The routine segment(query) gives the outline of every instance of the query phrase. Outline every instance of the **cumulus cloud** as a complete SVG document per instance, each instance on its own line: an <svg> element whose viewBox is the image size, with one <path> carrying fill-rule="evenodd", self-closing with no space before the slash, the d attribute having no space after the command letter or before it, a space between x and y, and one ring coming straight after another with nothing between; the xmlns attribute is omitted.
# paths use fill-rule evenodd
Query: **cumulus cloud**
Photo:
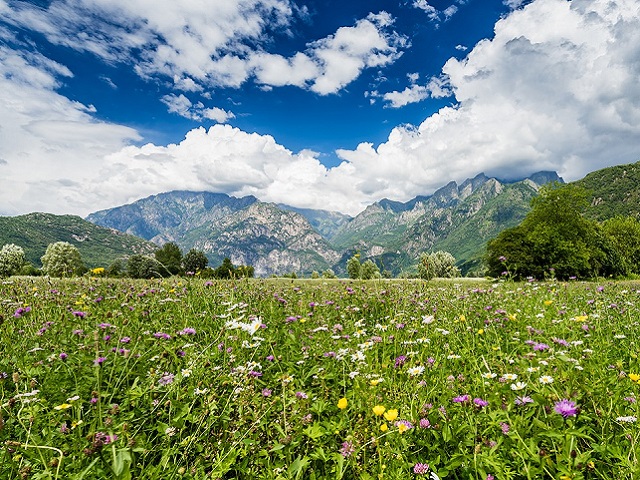
<svg viewBox="0 0 640 480"><path fill-rule="evenodd" d="M72 74L67 68L36 53L18 53L4 46L0 46L0 117L2 121L0 129L0 183L0 214L11 214L38 211L74 212L87 209L93 199L84 194L91 188L89 179L95 175L106 155L140 138L136 131L126 127L95 121L91 114L96 111L94 107L71 101L55 92L59 84L59 77L68 77Z"/></svg>
<svg viewBox="0 0 640 480"><path fill-rule="evenodd" d="M289 59L279 55L259 53L252 57L251 62L258 82L274 86L288 85L307 86L313 91L322 95L335 93L357 78L364 68L381 67L394 61L402 54L401 47L407 46L407 38L387 29L393 24L393 18L386 12L368 15L366 19L360 19L353 27L341 27L332 35L309 44L306 52L297 54Z"/></svg>
<svg viewBox="0 0 640 480"><path fill-rule="evenodd" d="M430 4L428 0L413 0L413 7L423 10L431 21L435 22L446 21L458 12L459 7L455 4L453 4L441 11ZM456 4L463 5L467 2L464 0L457 0ZM506 0L511 2L519 0Z"/></svg>
<svg viewBox="0 0 640 480"><path fill-rule="evenodd" d="M3 120L0 141L0 195L0 206L45 209L55 205L59 212L85 213L131 201L144 196L174 189L209 190L238 195L252 194L263 200L286 203L301 207L333 209L353 214L382 197L405 201L419 194L427 194L451 180L461 181L482 171L492 176L520 178L539 170L555 170L569 181L608 165L640 160L640 62L640 7L636 0L536 0L512 12L496 24L494 38L481 41L462 59L449 59L441 72L455 103L426 118L419 126L396 126L383 144L363 143L353 150L338 150L342 163L332 168L325 167L313 151L292 152L269 136L245 132L225 124L192 130L179 144L133 146L128 143L139 138L135 130L94 121L85 105L72 102L54 92L59 79L72 74L64 67L36 54L28 58L0 48L0 116ZM350 30L309 47L333 53L344 37L359 64L374 64L395 53L377 52L369 59L368 41L355 48ZM341 84L350 76L325 69L326 83L314 84L322 69L301 76L300 83L320 89ZM187 114L194 107L176 95L166 101ZM387 100L399 104L412 96L411 87L406 95ZM418 76L412 74L409 87L420 84ZM285 59L295 73L298 67L292 59ZM322 57L303 52L311 60Z"/></svg>
<svg viewBox="0 0 640 480"><path fill-rule="evenodd" d="M382 98L387 102L387 106L394 108L399 108L411 103L416 103L428 98L441 98L451 95L446 79L437 77L432 77L427 84L423 85L418 84L419 74L409 74L408 77L411 84L402 91L394 91L383 94Z"/></svg>
<svg viewBox="0 0 640 480"><path fill-rule="evenodd" d="M167 106L170 113L174 113L186 118L193 120L200 121L206 118L220 123L224 123L236 116L233 113L217 107L210 108L206 108L202 102L193 103L183 94L178 95L172 94L162 96L161 101Z"/></svg>
<svg viewBox="0 0 640 480"><path fill-rule="evenodd" d="M306 51L286 57L265 51L262 45L268 45L268 38L275 29L286 31L296 16L304 18L309 15L306 9L293 7L291 0L226 0L222 2L210 2L204 9L200 0L159 0L155 2L133 2L129 0L53 0L45 9L25 2L5 6L6 22L40 32L52 43L91 53L107 61L128 63L135 59L134 70L144 78L163 76L173 79L176 90L187 92L200 92L205 87L238 87L251 78L266 86L296 85L323 95L336 92L359 76L364 68L378 67L391 63L401 55L400 48L407 45L406 38L390 30L393 20L387 12L372 14L350 26L341 27L333 34L308 44Z"/></svg>
<svg viewBox="0 0 640 480"><path fill-rule="evenodd" d="M450 59L442 69L458 104L440 110L416 127L401 126L394 128L386 142L376 147L365 143L352 150L342 150L337 153L357 172L366 172L369 184L377 182L377 195L406 200L417 194L423 194L451 180L460 181L481 171L502 177L520 178L539 170L555 170L568 180L576 179L591 171L613 164L637 161L640 156L640 66L636 59L640 48L640 8L635 0L587 0L568 2L561 0L537 0L496 23L494 39L479 42L464 60Z"/></svg>

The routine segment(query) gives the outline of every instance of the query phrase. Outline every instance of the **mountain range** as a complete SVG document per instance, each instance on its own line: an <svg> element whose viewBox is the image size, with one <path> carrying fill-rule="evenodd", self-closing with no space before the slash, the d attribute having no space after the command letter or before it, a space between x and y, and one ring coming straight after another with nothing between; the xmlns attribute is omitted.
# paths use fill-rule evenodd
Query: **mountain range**
<svg viewBox="0 0 640 480"><path fill-rule="evenodd" d="M459 184L452 182L428 196L419 196L405 203L384 199L371 205L354 217L335 212L299 208L262 202L252 196L238 198L224 194L205 192L175 191L154 195L129 204L93 213L86 218L90 222L143 238L160 245L173 240L185 251L194 248L204 251L214 266L228 256L234 264L253 265L257 276L294 272L305 275L330 268L339 274L344 273L346 259L358 251L363 259L371 258L383 269L395 275L412 268L421 252L445 249L452 253L465 273L478 268L485 243L503 229L518 224L529 210L529 204L542 184L562 180L555 172L541 172L518 182L506 182L480 174Z"/></svg>
<svg viewBox="0 0 640 480"><path fill-rule="evenodd" d="M150 254L161 245L174 240L185 252L192 248L204 251L215 267L227 256L236 264L253 265L258 276L280 275L293 272L304 275L330 268L340 275L345 275L346 260L358 251L362 260L369 258L393 275L413 271L420 253L442 250L452 253L464 274L482 273L481 261L487 241L504 229L518 224L530 210L530 200L536 196L541 185L563 181L555 172L540 172L520 181L506 181L480 174L459 184L451 182L430 195L418 196L406 202L383 199L370 205L354 217L335 212L297 208L281 204L265 203L252 196L237 198L222 193L176 191L157 194L129 204L93 213L84 220L78 216L35 213L13 217L0 217L0 245L14 243L23 247L28 260L37 266L48 244L57 241L66 241L78 247L88 267L107 266L115 260L137 253ZM600 221L620 214L640 218L640 162L598 170L573 183L587 190L591 202L584 215Z"/></svg>

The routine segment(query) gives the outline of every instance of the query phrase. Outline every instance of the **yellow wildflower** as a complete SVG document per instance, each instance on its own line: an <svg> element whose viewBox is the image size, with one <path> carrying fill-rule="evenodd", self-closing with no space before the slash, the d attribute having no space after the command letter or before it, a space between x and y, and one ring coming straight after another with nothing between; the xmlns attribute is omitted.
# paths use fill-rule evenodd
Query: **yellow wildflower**
<svg viewBox="0 0 640 480"><path fill-rule="evenodd" d="M544 304L547 306L551 305L553 302L553 300L547 300L543 302L545 303Z"/></svg>
<svg viewBox="0 0 640 480"><path fill-rule="evenodd" d="M384 412L384 418L388 421L394 421L398 416L398 410L396 409L391 409Z"/></svg>
<svg viewBox="0 0 640 480"><path fill-rule="evenodd" d="M408 430L410 428L403 422L402 422L398 424L398 430L400 434L401 434Z"/></svg>
<svg viewBox="0 0 640 480"><path fill-rule="evenodd" d="M385 407L381 405L377 405L372 408L373 412L376 416L380 416L384 414L386 409L385 408Z"/></svg>
<svg viewBox="0 0 640 480"><path fill-rule="evenodd" d="M484 329L479 329L477 332L477 334L482 335L484 333Z"/></svg>
<svg viewBox="0 0 640 480"><path fill-rule="evenodd" d="M54 407L55 410L65 410L72 407L72 404L68 403L64 403L60 405Z"/></svg>
<svg viewBox="0 0 640 480"><path fill-rule="evenodd" d="M386 423L382 423L384 424L381 424L379 428L380 428L380 431L385 432L388 430L388 425Z"/></svg>
<svg viewBox="0 0 640 480"><path fill-rule="evenodd" d="M338 401L337 405L339 409L346 409L348 404L348 403L347 399L343 397Z"/></svg>
<svg viewBox="0 0 640 480"><path fill-rule="evenodd" d="M629 374L629 378L633 381L636 382L640 380L640 375L638 374L633 373Z"/></svg>

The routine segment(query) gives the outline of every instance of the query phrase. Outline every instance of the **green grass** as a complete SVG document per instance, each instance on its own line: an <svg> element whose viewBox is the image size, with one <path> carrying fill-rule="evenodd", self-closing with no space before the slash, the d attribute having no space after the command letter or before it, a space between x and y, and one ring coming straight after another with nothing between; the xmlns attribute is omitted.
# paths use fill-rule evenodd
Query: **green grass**
<svg viewBox="0 0 640 480"><path fill-rule="evenodd" d="M0 479L150 479L429 478L431 471L443 479L638 478L638 461L638 344L640 283L525 283L386 281L363 282L283 279L209 283L201 279L145 281L98 279L63 280L16 278L0 283ZM571 401L565 417L556 411L561 400ZM429 464L428 473L414 473L416 464ZM385 407L388 418L374 414L375 406ZM346 409L337 407L342 397L347 399Z"/></svg>

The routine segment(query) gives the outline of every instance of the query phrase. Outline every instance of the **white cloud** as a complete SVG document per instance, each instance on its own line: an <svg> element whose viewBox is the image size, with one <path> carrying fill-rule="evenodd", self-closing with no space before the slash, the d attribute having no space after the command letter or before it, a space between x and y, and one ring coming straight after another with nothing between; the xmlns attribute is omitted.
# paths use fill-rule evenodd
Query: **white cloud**
<svg viewBox="0 0 640 480"><path fill-rule="evenodd" d="M434 22L440 22L444 16L444 21L448 20L454 15L458 12L459 7L453 4L441 11L440 11L429 3L428 0L413 0L413 7L423 10L427 15L430 20ZM466 2L458 0L457 4L464 5ZM514 0L506 0L509 1L516 1Z"/></svg>
<svg viewBox="0 0 640 480"><path fill-rule="evenodd" d="M158 0L154 2L122 0L53 0L46 9L25 2L9 7L5 4L6 21L13 25L41 32L52 43L92 53L107 61L127 63L135 61L134 70L144 78L167 76L172 79L177 90L185 92L199 92L208 87L238 87L252 77L263 86L293 85L310 89L320 94L334 93L355 79L364 68L379 67L391 63L401 55L400 48L406 45L406 39L389 29L394 20L387 12L372 14L350 26L340 27L334 34L309 44L305 52L299 52L288 58L266 52L262 45L268 45L269 31L286 30L296 15L305 18L309 16L308 9L293 7L291 0L229 0L208 3L204 9L201 0Z"/></svg>
<svg viewBox="0 0 640 480"><path fill-rule="evenodd" d="M436 8L429 4L427 0L414 0L413 5L416 8L418 8L426 12L428 16L431 20L435 21L439 20L439 13Z"/></svg>
<svg viewBox="0 0 640 480"><path fill-rule="evenodd" d="M178 95L172 94L162 96L161 101L168 107L168 111L189 119L199 121L205 118L215 121L219 123L224 123L230 119L235 118L233 113L217 107L210 108L206 108L202 102L198 102L194 104L183 94Z"/></svg>
<svg viewBox="0 0 640 480"><path fill-rule="evenodd" d="M60 78L71 75L67 69L41 56L23 57L0 47L0 116L3 120L0 139L0 201L6 212L40 209L84 213L125 203L154 193L176 189L208 190L240 195L253 194L263 200L356 213L366 205L383 197L405 201L419 194L427 194L451 180L461 181L482 171L502 177L521 177L538 170L555 170L570 181L600 167L639 160L640 144L640 7L636 0L535 0L496 23L494 39L479 42L463 60L449 59L442 72L456 101L456 106L443 108L416 127L400 126L392 130L387 141L377 146L365 142L353 150L338 150L343 162L334 168L324 167L313 152L292 152L269 136L247 133L228 125L192 130L180 144L132 146L127 143L138 139L137 132L121 126L95 122L86 108L55 93ZM353 53L354 69L380 61L370 48L377 29L365 26L361 43L352 38L353 30L341 31L311 47L327 53L326 84L316 85L313 74L304 84L328 91L347 81L345 71L327 68L339 44ZM175 95L166 101L182 112L199 111L204 116L206 108ZM418 78L414 75L408 80L418 86Z"/></svg>
<svg viewBox="0 0 640 480"><path fill-rule="evenodd" d="M395 127L387 141L375 148L370 144L362 144L354 151L340 150L339 155L370 185L377 185L376 195L405 200L432 190L450 180L460 181L481 171L502 177L521 177L538 170L555 170L568 180L577 179L589 172L613 164L633 162L640 159L640 67L638 60L640 48L640 5L634 0L573 0L538 0L498 22L495 28L495 38L478 43L464 60L450 59L443 69L458 105L444 108L417 127Z"/></svg>
<svg viewBox="0 0 640 480"><path fill-rule="evenodd" d="M386 93L381 97L387 102L387 106L394 108L399 108L411 103L417 103L430 97L435 98L440 98L448 96L451 94L445 78L432 77L426 85L420 85L416 82L420 79L416 74L410 74L408 77L412 85L407 87L402 91L394 91Z"/></svg>
<svg viewBox="0 0 640 480"><path fill-rule="evenodd" d="M0 166L0 214L13 214L31 211L53 211L65 213L87 210L102 193L97 192L97 196L86 196L85 192L91 189L90 180L100 167L105 155L120 149L129 142L140 138L136 131L126 127L95 121L90 114L95 112L95 108L71 101L53 91L59 86L58 76L67 77L72 75L68 69L38 54L21 54L0 45L0 158L4 159Z"/></svg>

